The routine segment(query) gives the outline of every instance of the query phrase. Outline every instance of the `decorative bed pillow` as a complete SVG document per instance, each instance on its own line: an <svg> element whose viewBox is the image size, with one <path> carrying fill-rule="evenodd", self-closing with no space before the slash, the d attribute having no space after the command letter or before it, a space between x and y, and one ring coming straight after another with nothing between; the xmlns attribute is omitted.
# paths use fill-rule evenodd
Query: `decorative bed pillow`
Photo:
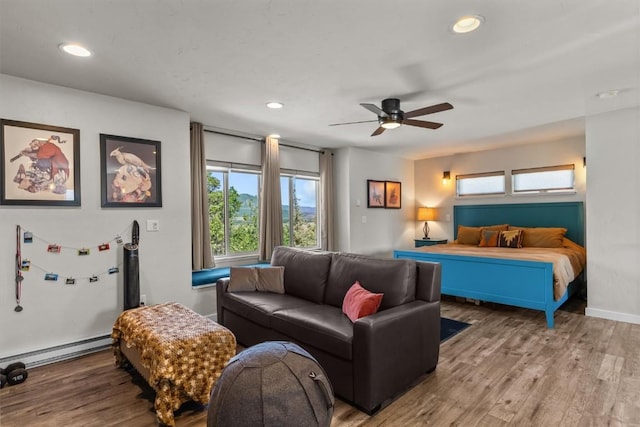
<svg viewBox="0 0 640 427"><path fill-rule="evenodd" d="M258 285L258 275L257 268L253 267L230 267L230 282L227 291L230 292L255 291Z"/></svg>
<svg viewBox="0 0 640 427"><path fill-rule="evenodd" d="M498 231L507 230L510 226L507 224L502 224L498 225L475 227L459 225L458 229L456 242L460 244L474 245L479 246L481 239L481 233L483 229L486 230Z"/></svg>
<svg viewBox="0 0 640 427"><path fill-rule="evenodd" d="M535 247L558 248L562 247L563 243L563 238L566 232L566 228L558 228L536 227L532 228L522 227L512 227L509 229L522 229L524 233L524 239L522 245L525 247Z"/></svg>
<svg viewBox="0 0 640 427"><path fill-rule="evenodd" d="M345 295L342 306L342 310L353 323L360 318L376 313L381 303L383 297L383 293L371 293L360 285L359 281L356 281L347 292Z"/></svg>
<svg viewBox="0 0 640 427"><path fill-rule="evenodd" d="M498 247L513 248L521 248L523 247L522 243L524 234L522 230L518 229L516 230L511 230L503 231L499 232Z"/></svg>
<svg viewBox="0 0 640 427"><path fill-rule="evenodd" d="M467 226L459 225L457 235L457 243L461 244L474 245L479 245L481 238L480 234L482 229L481 227L471 227Z"/></svg>
<svg viewBox="0 0 640 427"><path fill-rule="evenodd" d="M284 274L285 266L276 266L274 267L256 268L258 275L256 290L260 292L270 292L282 294L285 294L284 283Z"/></svg>
<svg viewBox="0 0 640 427"><path fill-rule="evenodd" d="M499 238L501 232L496 230L482 229L481 234L481 239L479 245L481 247L494 247L498 246L498 242Z"/></svg>

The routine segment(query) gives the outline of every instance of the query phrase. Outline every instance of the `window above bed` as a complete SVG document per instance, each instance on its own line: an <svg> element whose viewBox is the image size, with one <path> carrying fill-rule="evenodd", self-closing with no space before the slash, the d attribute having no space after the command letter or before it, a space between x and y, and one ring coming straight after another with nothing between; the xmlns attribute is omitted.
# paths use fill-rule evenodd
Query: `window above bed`
<svg viewBox="0 0 640 427"><path fill-rule="evenodd" d="M458 197L470 196L493 195L505 195L505 171L495 171L497 172L476 173L472 174L456 175L456 191Z"/></svg>
<svg viewBox="0 0 640 427"><path fill-rule="evenodd" d="M516 169L511 171L512 179L512 194L518 194L552 193L555 192L571 192L575 191L575 184L574 173L575 167L572 163L568 165L563 165L523 169Z"/></svg>

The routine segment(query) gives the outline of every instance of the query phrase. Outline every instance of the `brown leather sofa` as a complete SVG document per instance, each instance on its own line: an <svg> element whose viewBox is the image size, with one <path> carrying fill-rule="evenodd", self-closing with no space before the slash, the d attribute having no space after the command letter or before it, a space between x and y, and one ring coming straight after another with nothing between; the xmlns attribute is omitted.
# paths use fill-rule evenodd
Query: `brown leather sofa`
<svg viewBox="0 0 640 427"><path fill-rule="evenodd" d="M312 354L326 371L337 396L370 414L380 409L387 401L405 390L420 377L436 368L439 354L441 269L438 263L418 262L406 259L384 259L345 253L312 252L285 247L275 247L270 264L284 267L285 294L262 292L227 292L229 278L221 279L217 281L217 321L231 330L240 344L250 346L266 341L279 340L295 342ZM347 291L357 279L369 292L384 293L379 312L362 318L353 323L342 312L342 302Z"/></svg>

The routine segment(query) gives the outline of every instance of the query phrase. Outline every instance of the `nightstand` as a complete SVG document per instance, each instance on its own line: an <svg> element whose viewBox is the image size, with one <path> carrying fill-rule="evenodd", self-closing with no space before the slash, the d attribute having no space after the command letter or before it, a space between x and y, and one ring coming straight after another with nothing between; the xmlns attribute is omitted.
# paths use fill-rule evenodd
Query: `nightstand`
<svg viewBox="0 0 640 427"><path fill-rule="evenodd" d="M415 239L415 247L430 246L436 245L439 244L445 244L449 241L446 239L439 239L435 238L437 239Z"/></svg>

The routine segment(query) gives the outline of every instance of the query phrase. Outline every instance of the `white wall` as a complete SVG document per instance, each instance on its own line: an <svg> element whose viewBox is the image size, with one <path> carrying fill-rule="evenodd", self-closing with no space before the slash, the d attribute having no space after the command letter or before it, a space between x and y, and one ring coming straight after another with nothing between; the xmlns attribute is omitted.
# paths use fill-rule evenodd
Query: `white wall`
<svg viewBox="0 0 640 427"><path fill-rule="evenodd" d="M468 153L416 161L415 167L416 197L416 206L438 207L439 213L439 220L430 222L430 237L453 239L453 206L457 204L525 203L538 202L584 201L586 193L586 178L587 168L583 167L583 158L585 154L585 143L583 138L573 138L541 144L531 144L499 149ZM575 180L576 190L575 194L567 195L532 196L522 195L485 196L460 199L456 197L456 187L455 176L461 174L500 171L505 171L507 175L507 193L511 192L510 171L515 169L559 165L575 163ZM414 222L414 238L421 238L423 234L423 222ZM451 171L451 180L445 185L442 180L443 171ZM448 213L450 220L446 220Z"/></svg>
<svg viewBox="0 0 640 427"><path fill-rule="evenodd" d="M336 151L334 157L334 168L336 175L337 234L339 250L357 253L391 256L393 249L410 246L413 242L414 192L414 161L355 148L344 148ZM367 179L397 181L402 182L401 193L401 209L367 208Z"/></svg>
<svg viewBox="0 0 640 427"><path fill-rule="evenodd" d="M136 103L90 93L0 75L0 118L80 129L81 207L44 207L0 206L0 302L0 359L18 354L74 342L110 333L114 321L122 309L122 275L104 275L98 283L79 282L73 286L59 282L45 282L43 272L35 268L25 274L22 296L23 312L15 313L14 280L15 231L17 223L51 242L72 247L94 247L124 230L129 230L134 219L141 224L140 255L140 275L141 293L146 294L149 304L171 301L180 302L205 315L215 313L215 289L191 290L191 261L189 171L189 117L187 113ZM163 208L101 208L100 194L99 139L101 133L161 141ZM98 255L94 249L89 257L80 257L68 251L58 255L47 254L42 245L37 241L30 245L23 244L23 258L30 258L32 262L65 276L85 277L122 262L122 251L119 247ZM160 232L145 232L146 219L159 219ZM131 239L127 233L125 243Z"/></svg>
<svg viewBox="0 0 640 427"><path fill-rule="evenodd" d="M588 291L588 306L586 311L588 315L636 323L640 323L640 197L638 189L640 181L640 108L633 108L587 117L587 130L586 147L588 163L587 215Z"/></svg>

